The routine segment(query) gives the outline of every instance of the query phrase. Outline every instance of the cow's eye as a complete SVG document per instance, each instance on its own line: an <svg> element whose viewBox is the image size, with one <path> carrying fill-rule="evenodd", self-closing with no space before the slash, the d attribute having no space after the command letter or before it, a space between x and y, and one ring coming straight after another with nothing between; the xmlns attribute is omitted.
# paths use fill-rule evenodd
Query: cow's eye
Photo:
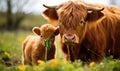
<svg viewBox="0 0 120 71"><path fill-rule="evenodd" d="M83 26L85 22L84 19L81 19L80 24L80 26Z"/></svg>
<svg viewBox="0 0 120 71"><path fill-rule="evenodd" d="M85 22L83 20L79 22L81 23L81 24Z"/></svg>

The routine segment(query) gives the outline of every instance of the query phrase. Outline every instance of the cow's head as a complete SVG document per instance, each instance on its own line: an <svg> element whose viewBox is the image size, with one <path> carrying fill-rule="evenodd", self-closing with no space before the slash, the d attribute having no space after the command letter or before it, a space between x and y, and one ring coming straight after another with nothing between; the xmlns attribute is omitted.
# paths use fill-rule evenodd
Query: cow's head
<svg viewBox="0 0 120 71"><path fill-rule="evenodd" d="M52 7L44 5L44 7L48 8L43 12L44 17L49 21L53 23L53 22L55 23L56 21L59 25L60 31L59 29L60 33L60 34L62 38L62 42L65 43L70 43L68 42L72 43L70 42L75 43L81 43L81 42L83 39L85 35L87 28L91 28L95 26L96 25L98 24L96 23L103 19L104 14L101 11L105 8L99 8L91 7L87 6L84 2L83 2L70 1L66 2L57 6L52 6Z"/></svg>

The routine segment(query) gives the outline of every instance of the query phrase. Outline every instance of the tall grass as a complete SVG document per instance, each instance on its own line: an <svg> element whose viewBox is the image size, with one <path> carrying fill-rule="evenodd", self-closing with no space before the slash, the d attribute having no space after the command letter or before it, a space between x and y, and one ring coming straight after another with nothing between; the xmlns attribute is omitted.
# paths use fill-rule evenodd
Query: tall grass
<svg viewBox="0 0 120 71"><path fill-rule="evenodd" d="M22 42L25 38L27 35L32 34L32 33L28 31L29 32L19 31L10 31L12 32L6 31L1 31L0 34L0 49L1 49L8 52L9 53L11 58L12 58L13 61L17 61L18 63L18 60L20 64L21 58L22 44Z"/></svg>

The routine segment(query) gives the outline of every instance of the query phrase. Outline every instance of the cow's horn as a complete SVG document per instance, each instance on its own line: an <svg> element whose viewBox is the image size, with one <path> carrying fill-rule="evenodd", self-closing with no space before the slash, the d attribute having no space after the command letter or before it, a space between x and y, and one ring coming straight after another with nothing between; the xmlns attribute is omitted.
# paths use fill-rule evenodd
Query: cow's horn
<svg viewBox="0 0 120 71"><path fill-rule="evenodd" d="M87 7L87 10L90 11L101 11L105 9L103 8L99 8L91 7Z"/></svg>
<svg viewBox="0 0 120 71"><path fill-rule="evenodd" d="M46 8L56 8L56 6L48 6L44 4L42 5Z"/></svg>

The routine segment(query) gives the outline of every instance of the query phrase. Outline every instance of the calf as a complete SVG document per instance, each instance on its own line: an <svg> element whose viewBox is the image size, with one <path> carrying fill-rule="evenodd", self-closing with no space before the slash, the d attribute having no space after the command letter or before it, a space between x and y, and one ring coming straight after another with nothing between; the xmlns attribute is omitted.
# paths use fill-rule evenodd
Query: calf
<svg viewBox="0 0 120 71"><path fill-rule="evenodd" d="M38 65L38 62L36 61L41 60L45 60L45 54L46 52L44 42L46 39L49 39L50 44L51 43L50 47L51 47L47 52L47 60L53 59L55 56L55 46L54 44L55 36L60 33L59 32L58 28L57 28L50 24L44 24L46 25L42 25L39 29L39 27L34 27L33 30L34 33L38 35L36 36L31 36L31 35L27 37L24 41L22 45L23 45L22 49L23 53L22 58L22 62L23 66L25 64L33 63L32 64Z"/></svg>

